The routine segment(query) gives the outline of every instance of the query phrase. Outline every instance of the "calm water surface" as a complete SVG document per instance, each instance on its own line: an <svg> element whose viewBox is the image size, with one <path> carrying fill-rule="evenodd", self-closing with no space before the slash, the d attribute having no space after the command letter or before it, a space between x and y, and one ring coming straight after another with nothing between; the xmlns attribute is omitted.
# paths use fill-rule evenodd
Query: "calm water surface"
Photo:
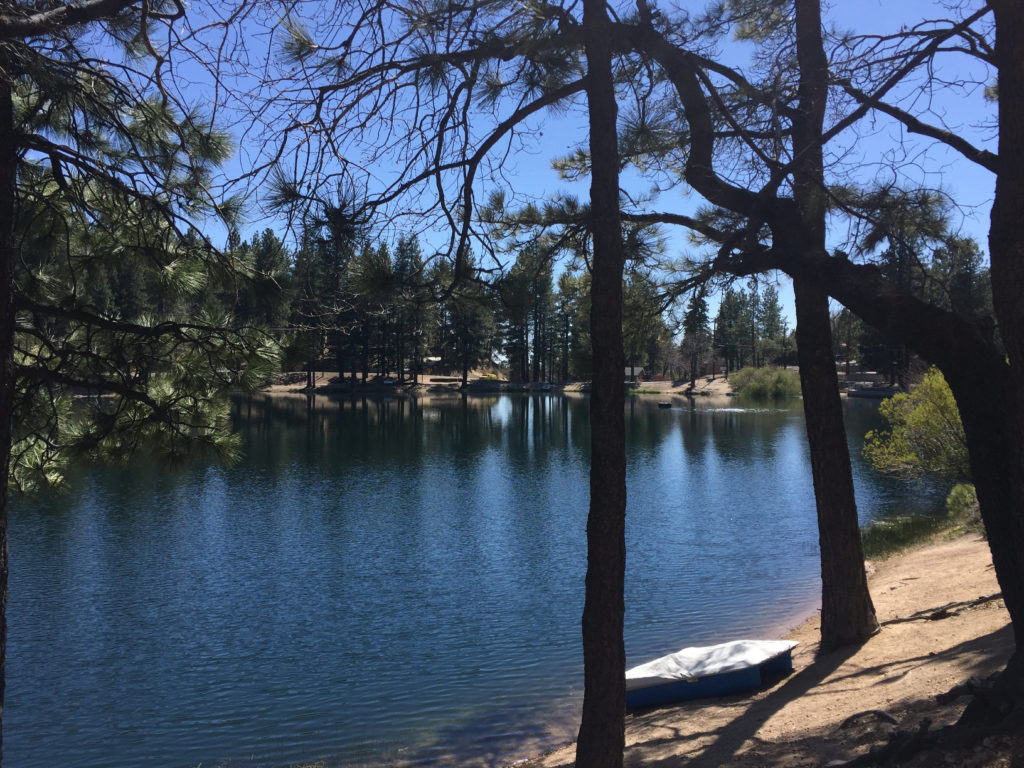
<svg viewBox="0 0 1024 768"><path fill-rule="evenodd" d="M210 464L169 471L144 460L76 475L70 493L16 500L11 513L10 629L4 755L8 768L159 766L277 766L321 760L329 766L416 764L499 765L574 737L582 680L579 617L582 610L589 431L585 399L528 395L410 400L240 399L233 413L245 444L245 460L231 467ZM626 647L632 664L690 645L754 636L777 636L816 607L818 554L812 491L800 401L779 408L745 407L733 401L662 410L649 398L627 402L629 478ZM862 517L933 510L942 498L877 477L859 459L859 442L877 418L873 403L850 403L847 412Z"/></svg>

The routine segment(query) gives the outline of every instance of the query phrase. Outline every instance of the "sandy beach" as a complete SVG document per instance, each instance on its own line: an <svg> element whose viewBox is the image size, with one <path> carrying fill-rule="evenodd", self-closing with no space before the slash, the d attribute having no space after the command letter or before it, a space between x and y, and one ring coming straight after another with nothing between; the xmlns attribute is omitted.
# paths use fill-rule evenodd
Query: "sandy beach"
<svg viewBox="0 0 1024 768"><path fill-rule="evenodd" d="M817 766L848 760L887 740L896 729L915 731L926 717L933 729L956 721L968 700L965 696L942 706L934 698L974 676L983 678L1000 670L1014 647L1008 616L1000 599L990 599L974 605L941 609L951 603L967 603L999 592L986 541L972 533L954 540L941 540L869 565L871 591L883 630L862 646L816 657L819 624L816 616L787 635L800 643L794 653L794 673L755 695L739 695L643 711L627 716L626 766L691 766L704 767ZM1015 745L1007 739L989 738L983 746L950 755L921 754L907 765L1010 766ZM519 765L529 768L549 768L573 765L573 744ZM896 724L877 714L862 714L844 726L849 717L877 709L891 715Z"/></svg>

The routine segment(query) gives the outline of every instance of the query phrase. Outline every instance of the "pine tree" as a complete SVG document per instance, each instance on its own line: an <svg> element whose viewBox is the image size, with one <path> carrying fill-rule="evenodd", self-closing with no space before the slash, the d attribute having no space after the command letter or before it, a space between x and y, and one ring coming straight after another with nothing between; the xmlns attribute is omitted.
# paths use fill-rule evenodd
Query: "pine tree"
<svg viewBox="0 0 1024 768"><path fill-rule="evenodd" d="M579 380L590 380L593 371L592 348L590 338L590 274L574 275L564 271L559 277L558 288L559 303L562 308L563 321L567 326L567 368L568 378Z"/></svg>
<svg viewBox="0 0 1024 768"><path fill-rule="evenodd" d="M694 390L696 385L696 379L702 370L702 357L708 347L710 339L709 318L709 311L706 298L706 286L700 285L689 300L683 322L684 335L683 342L683 351L688 357L689 363L690 391Z"/></svg>
<svg viewBox="0 0 1024 768"><path fill-rule="evenodd" d="M759 316L758 321L760 337L760 345L764 363L776 362L781 356L786 335L785 320L777 289L769 284L761 295Z"/></svg>
<svg viewBox="0 0 1024 768"><path fill-rule="evenodd" d="M232 328L227 316L206 306L207 290L220 290L248 277L247 266L217 249L193 226L198 215L230 216L232 201L210 199L211 170L228 156L230 144L196 109L175 102L158 78L171 53L153 43L183 12L179 3L85 0L80 3L0 2L0 451L0 469L15 489L59 481L64 463L79 454L117 458L144 450L181 456L199 444L230 455L237 443L227 430L226 394L232 387L257 385L275 364L276 346L256 330ZM0 492L0 613L7 603L7 483ZM0 703L6 655L6 612L0 614Z"/></svg>

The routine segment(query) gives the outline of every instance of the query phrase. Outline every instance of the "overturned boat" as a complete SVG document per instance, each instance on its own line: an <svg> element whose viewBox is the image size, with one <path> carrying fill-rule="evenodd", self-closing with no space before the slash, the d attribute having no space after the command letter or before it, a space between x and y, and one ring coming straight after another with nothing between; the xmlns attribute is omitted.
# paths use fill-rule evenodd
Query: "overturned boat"
<svg viewBox="0 0 1024 768"><path fill-rule="evenodd" d="M792 671L792 650L798 642L779 640L739 640L711 646L685 648L677 652L629 669L626 673L626 708L641 708L678 701L724 695L759 688L767 677L786 674Z"/></svg>

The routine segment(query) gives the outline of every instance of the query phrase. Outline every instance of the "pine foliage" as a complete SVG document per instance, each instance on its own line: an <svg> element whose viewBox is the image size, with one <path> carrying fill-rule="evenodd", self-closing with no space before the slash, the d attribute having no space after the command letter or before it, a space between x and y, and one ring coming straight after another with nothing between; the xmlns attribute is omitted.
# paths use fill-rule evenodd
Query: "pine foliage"
<svg viewBox="0 0 1024 768"><path fill-rule="evenodd" d="M147 67L154 51L138 9L128 8L106 22L105 30L56 27L26 42L8 40L4 50L10 79L15 133L19 141L16 172L15 255L12 289L14 308L14 406L10 486L21 489L59 481L66 462L76 454L119 459L144 449L177 458L202 445L231 456L238 444L228 431L226 397L231 389L257 387L276 366L276 345L257 327L240 325L211 294L231 295L251 283L255 264L234 252L217 250L192 224L212 215L230 218L238 201L214 199L210 193L212 174L231 152L230 142L199 111L173 102ZM161 23L160 4L151 4L148 25Z"/></svg>

